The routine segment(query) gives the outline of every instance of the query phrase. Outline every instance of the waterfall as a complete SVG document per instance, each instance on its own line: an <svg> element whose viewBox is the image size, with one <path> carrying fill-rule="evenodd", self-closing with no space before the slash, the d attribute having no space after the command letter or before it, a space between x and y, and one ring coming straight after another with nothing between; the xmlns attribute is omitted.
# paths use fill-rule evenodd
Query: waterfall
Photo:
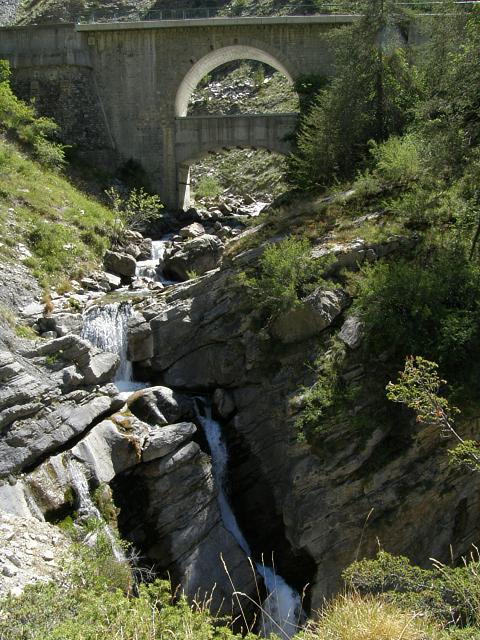
<svg viewBox="0 0 480 640"><path fill-rule="evenodd" d="M150 260L137 261L136 276L145 280L160 282L166 282L162 274L163 260L167 245L169 241L170 237L166 237L162 240L154 241L152 243L152 252Z"/></svg>
<svg viewBox="0 0 480 640"><path fill-rule="evenodd" d="M123 302L91 307L85 311L83 318L83 326L81 336L87 340L94 346L102 350L116 354L120 357L120 363L114 381L119 391L131 391L145 386L144 384L132 382L132 364L127 358L128 336L128 321L133 312L130 303Z"/></svg>
<svg viewBox="0 0 480 640"><path fill-rule="evenodd" d="M90 493L87 479L83 469L79 462L73 459L69 459L67 463L67 471L78 500L78 519L93 519L98 521L103 524L102 528L111 545L113 555L118 562L127 562L126 557L122 550L118 545L110 528L104 521L98 509L93 502Z"/></svg>
<svg viewBox="0 0 480 640"><path fill-rule="evenodd" d="M273 633L284 639L289 639L297 632L299 623L304 616L302 608L300 595L292 588L271 568L262 563L254 563L258 574L263 578L268 594L262 606L261 630L263 637L268 637ZM211 416L211 408L205 405L206 416L202 416L197 408L197 414L211 451L213 475L217 486L219 507L225 528L229 531L247 556L251 557L251 550L239 526L228 499L226 491L226 479L228 456L226 445L222 437L220 426Z"/></svg>

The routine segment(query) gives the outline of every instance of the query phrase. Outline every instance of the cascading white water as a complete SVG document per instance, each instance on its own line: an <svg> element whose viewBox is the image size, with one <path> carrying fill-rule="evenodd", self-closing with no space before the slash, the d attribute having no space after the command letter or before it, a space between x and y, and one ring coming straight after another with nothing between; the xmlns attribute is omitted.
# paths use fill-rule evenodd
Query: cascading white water
<svg viewBox="0 0 480 640"><path fill-rule="evenodd" d="M102 350L116 354L120 357L120 363L114 381L119 391L132 391L145 386L144 384L132 382L132 364L127 358L127 351L128 321L133 312L130 303L123 302L91 307L86 310L83 317L82 337L89 341L92 345Z"/></svg>
<svg viewBox="0 0 480 640"><path fill-rule="evenodd" d="M169 239L169 237L162 240L154 241L152 243L152 254L150 259L137 262L136 275L138 278L142 278L146 280L158 282L166 282L162 274L163 259Z"/></svg>
<svg viewBox="0 0 480 640"><path fill-rule="evenodd" d="M298 630L298 626L304 615L302 608L300 595L292 588L270 567L266 566L262 563L255 563L256 570L263 578L268 594L262 606L263 610L261 621L261 631L265 638L274 633L285 639L291 638ZM212 467L218 493L218 501L222 519L226 529L230 532L247 556L251 557L251 550L239 527L238 523L230 505L226 492L226 480L228 457L226 445L222 437L220 426L211 416L211 407L204 406L206 416L201 415L197 409L198 417L210 448L212 460Z"/></svg>
<svg viewBox="0 0 480 640"><path fill-rule="evenodd" d="M92 501L89 490L88 482L82 467L75 459L69 459L67 463L67 472L78 499L78 519L87 519L91 518L102 523L102 528L111 545L113 555L118 562L126 562L126 557L122 550L118 545L112 532L109 527L104 521L98 509Z"/></svg>

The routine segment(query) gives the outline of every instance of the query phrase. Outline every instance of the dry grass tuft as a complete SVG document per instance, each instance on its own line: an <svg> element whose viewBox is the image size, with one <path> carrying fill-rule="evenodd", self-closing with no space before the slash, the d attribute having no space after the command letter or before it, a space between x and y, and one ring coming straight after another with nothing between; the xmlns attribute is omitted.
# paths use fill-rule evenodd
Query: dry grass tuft
<svg viewBox="0 0 480 640"><path fill-rule="evenodd" d="M403 611L395 605L379 598L350 595L339 597L327 604L318 621L309 625L304 634L304 640L439 640L444 637L441 631L419 614Z"/></svg>

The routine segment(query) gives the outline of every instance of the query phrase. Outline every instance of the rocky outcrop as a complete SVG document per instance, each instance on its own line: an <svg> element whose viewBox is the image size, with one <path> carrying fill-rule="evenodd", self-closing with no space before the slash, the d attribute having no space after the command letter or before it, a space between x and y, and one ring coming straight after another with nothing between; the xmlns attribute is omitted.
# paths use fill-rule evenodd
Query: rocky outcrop
<svg viewBox="0 0 480 640"><path fill-rule="evenodd" d="M148 360L153 356L153 338L150 325L141 314L137 313L131 316L128 321L128 351L127 356L130 361L137 362Z"/></svg>
<svg viewBox="0 0 480 640"><path fill-rule="evenodd" d="M357 406L316 442L315 448L297 441L294 423L303 385L313 382L307 363L318 353L318 334L337 335L352 356L343 378L354 389L365 374L356 351L363 333L359 319L341 317L348 301L342 290L318 291L288 318L259 332L258 317L228 271L222 270L165 292L154 305L142 310L152 327L154 343L153 370L169 386L215 394L217 410L228 422L225 432L230 444L232 498L241 527L256 555L274 553L279 573L298 588L311 581L311 605L317 609L327 595L339 588L341 571L354 559L356 553L374 556L379 542L390 552L408 555L415 563L425 563L430 556L449 561L451 542L459 555L468 551L480 523L479 479L474 477L468 487L459 473L448 467L443 443L432 429L420 429L399 416L398 424L374 421L359 428L353 419L371 399L359 398ZM335 271L410 245L408 241L392 237L385 245L370 246L363 242L333 249ZM329 252L316 248L319 259L323 259Z"/></svg>
<svg viewBox="0 0 480 640"><path fill-rule="evenodd" d="M240 613L236 599L232 599L232 588L227 572L227 568L236 590L247 594L252 598L257 599L255 579L247 558L232 536L223 526L217 500L216 490L209 459L195 442L184 443L187 433L193 431L191 425L163 427L154 438L155 449L161 439L166 442L162 432L168 428L169 450L176 440L179 448L169 452L163 457L141 465L117 478L114 484L114 497L120 507L120 529L155 565L157 571L168 571L174 584L180 584L189 598L201 601L211 599L210 606L212 610L236 615ZM242 603L250 618L252 611L248 600L244 597ZM148 458L152 445L152 440L145 452Z"/></svg>
<svg viewBox="0 0 480 640"><path fill-rule="evenodd" d="M167 277L182 281L188 280L191 274L194 273L199 276L217 267L221 258L224 246L221 240L216 236L208 234L204 234L197 237L194 237L178 247L174 245L165 253L164 267L164 271Z"/></svg>
<svg viewBox="0 0 480 640"><path fill-rule="evenodd" d="M332 324L335 319L347 305L349 299L341 289L333 290L326 290L318 288L297 306L276 318L271 329L273 336L285 344L303 341L319 334Z"/></svg>
<svg viewBox="0 0 480 640"><path fill-rule="evenodd" d="M151 425L157 425L162 426L174 423L186 419L192 419L195 414L193 400L189 397L182 394L178 393L167 387L158 386L142 390L135 393L128 399L128 406L130 410L135 416Z"/></svg>

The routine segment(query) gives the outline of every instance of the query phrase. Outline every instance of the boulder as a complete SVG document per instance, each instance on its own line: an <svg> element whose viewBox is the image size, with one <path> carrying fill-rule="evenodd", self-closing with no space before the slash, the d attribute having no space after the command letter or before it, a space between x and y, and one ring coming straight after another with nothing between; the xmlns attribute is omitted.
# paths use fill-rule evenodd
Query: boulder
<svg viewBox="0 0 480 640"><path fill-rule="evenodd" d="M139 251L138 260L147 260L151 258L152 254L152 240L149 238L143 238L139 246Z"/></svg>
<svg viewBox="0 0 480 640"><path fill-rule="evenodd" d="M126 253L122 253L113 251L106 251L104 258L104 263L106 271L108 271L119 276L126 277L132 277L135 275L136 267L136 260L131 256Z"/></svg>
<svg viewBox="0 0 480 640"><path fill-rule="evenodd" d="M150 359L153 355L153 338L150 325L142 314L136 313L128 319L128 352L127 356L129 361L138 362Z"/></svg>
<svg viewBox="0 0 480 640"><path fill-rule="evenodd" d="M145 462L164 457L172 453L187 441L191 439L195 433L197 429L193 423L187 422L180 423L167 426L158 429L147 438L142 455L142 460Z"/></svg>
<svg viewBox="0 0 480 640"><path fill-rule="evenodd" d="M56 407L46 407L33 417L14 421L0 439L0 477L5 477L12 473L16 473L36 463L47 455L63 447L71 440L83 434L93 423L114 411L118 406L116 399L106 396L97 396L84 393L81 401L66 396Z"/></svg>
<svg viewBox="0 0 480 640"><path fill-rule="evenodd" d="M40 333L52 331L56 333L58 337L63 337L70 333L80 333L82 326L82 317L80 314L70 313L56 313L52 315L39 317L37 321Z"/></svg>
<svg viewBox="0 0 480 640"><path fill-rule="evenodd" d="M179 230L179 235L184 239L188 239L195 238L201 236L205 234L205 229L202 224L198 223L199 222L195 222Z"/></svg>
<svg viewBox="0 0 480 640"><path fill-rule="evenodd" d="M165 253L164 272L166 276L184 281L189 279L189 274L194 273L198 276L203 274L217 267L220 261L224 247L222 241L217 237L208 233L188 241L179 249L171 248Z"/></svg>
<svg viewBox="0 0 480 640"><path fill-rule="evenodd" d="M239 615L238 600L233 596L234 588L256 600L257 592L254 575L246 555L223 524L218 504L214 478L209 458L195 442L189 442L164 457L144 463L121 475L112 483L115 503L120 509L119 526L124 534L147 559L158 573L168 572L174 588L180 587L188 597L200 601L207 597L211 611L227 614ZM242 604L248 617L253 613L247 598L242 598ZM228 566L229 576L224 568Z"/></svg>
<svg viewBox="0 0 480 640"><path fill-rule="evenodd" d="M341 289L329 290L318 288L302 301L300 305L280 315L273 323L271 329L272 335L285 344L303 341L317 335L329 326L348 304L348 297Z"/></svg>
<svg viewBox="0 0 480 640"><path fill-rule="evenodd" d="M121 279L120 277L108 272L104 272L104 276L105 280L109 285L111 290L118 289L121 285Z"/></svg>
<svg viewBox="0 0 480 640"><path fill-rule="evenodd" d="M176 423L186 419L191 419L195 416L195 412L193 400L188 396L178 393L167 387L159 386L141 390L135 393L129 398L128 403L129 409L136 417L145 422L152 425L164 425Z"/></svg>
<svg viewBox="0 0 480 640"><path fill-rule="evenodd" d="M360 345L363 335L363 324L359 318L355 316L350 316L345 321L337 337L347 345L350 349L356 349Z"/></svg>

